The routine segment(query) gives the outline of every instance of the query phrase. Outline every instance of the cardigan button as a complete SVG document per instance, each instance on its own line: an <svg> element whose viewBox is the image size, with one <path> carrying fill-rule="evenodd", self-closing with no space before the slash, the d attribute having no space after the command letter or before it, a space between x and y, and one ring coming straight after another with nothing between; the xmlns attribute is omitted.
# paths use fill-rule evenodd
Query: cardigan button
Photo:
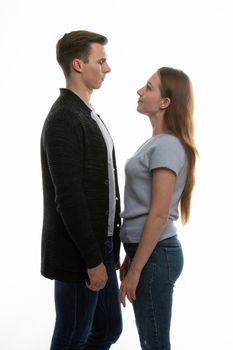
<svg viewBox="0 0 233 350"><path fill-rule="evenodd" d="M106 217L107 216L109 215L109 211L107 210L105 213Z"/></svg>
<svg viewBox="0 0 233 350"><path fill-rule="evenodd" d="M109 180L106 179L104 183L107 185L109 184Z"/></svg>

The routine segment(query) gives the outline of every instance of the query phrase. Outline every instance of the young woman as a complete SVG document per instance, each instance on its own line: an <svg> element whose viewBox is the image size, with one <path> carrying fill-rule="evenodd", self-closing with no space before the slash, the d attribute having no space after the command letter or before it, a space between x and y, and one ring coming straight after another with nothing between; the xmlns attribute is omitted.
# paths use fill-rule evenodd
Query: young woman
<svg viewBox="0 0 233 350"><path fill-rule="evenodd" d="M126 163L125 204L124 211L122 212L123 224L121 231L121 239L125 246L126 257L122 266L120 275L122 283L120 289L120 301L125 307L125 296L133 305L142 350L170 350L170 327L172 304L172 296L174 285L182 270L183 264L183 257L181 245L177 238L177 233L174 221L178 219L180 209L182 222L185 224L189 219L191 198L194 182L195 161L197 153L193 136L193 99L191 82L187 75L181 71L171 68L163 67L153 74L145 86L138 91L138 112L147 115L151 122L153 134Z"/></svg>

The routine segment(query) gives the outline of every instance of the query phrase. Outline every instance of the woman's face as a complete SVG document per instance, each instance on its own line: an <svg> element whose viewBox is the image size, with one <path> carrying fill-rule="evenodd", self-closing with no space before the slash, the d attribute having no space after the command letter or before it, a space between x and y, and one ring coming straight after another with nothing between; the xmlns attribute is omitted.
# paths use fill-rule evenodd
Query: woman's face
<svg viewBox="0 0 233 350"><path fill-rule="evenodd" d="M151 76L146 85L137 91L137 92L139 96L137 110L140 113L150 116L156 115L161 109L162 99L160 89L160 81L158 73L157 72Z"/></svg>

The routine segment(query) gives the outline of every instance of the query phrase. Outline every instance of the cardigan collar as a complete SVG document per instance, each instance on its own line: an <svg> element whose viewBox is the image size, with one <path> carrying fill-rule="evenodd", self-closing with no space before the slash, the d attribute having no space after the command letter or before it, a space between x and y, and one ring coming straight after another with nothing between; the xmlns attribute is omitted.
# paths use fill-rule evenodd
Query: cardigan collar
<svg viewBox="0 0 233 350"><path fill-rule="evenodd" d="M72 103L75 104L77 103L79 106L80 107L81 105L82 109L83 109L90 113L91 111L91 110L81 98L72 91L66 88L60 88L60 94L61 96L65 96L69 97Z"/></svg>

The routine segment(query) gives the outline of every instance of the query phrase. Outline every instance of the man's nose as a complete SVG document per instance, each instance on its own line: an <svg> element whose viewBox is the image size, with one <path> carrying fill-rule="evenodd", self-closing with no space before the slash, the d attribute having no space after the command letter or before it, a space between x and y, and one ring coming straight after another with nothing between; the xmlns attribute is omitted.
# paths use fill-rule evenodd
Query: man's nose
<svg viewBox="0 0 233 350"><path fill-rule="evenodd" d="M110 66L106 63L105 62L104 71L106 73L112 72L111 71L111 70Z"/></svg>

